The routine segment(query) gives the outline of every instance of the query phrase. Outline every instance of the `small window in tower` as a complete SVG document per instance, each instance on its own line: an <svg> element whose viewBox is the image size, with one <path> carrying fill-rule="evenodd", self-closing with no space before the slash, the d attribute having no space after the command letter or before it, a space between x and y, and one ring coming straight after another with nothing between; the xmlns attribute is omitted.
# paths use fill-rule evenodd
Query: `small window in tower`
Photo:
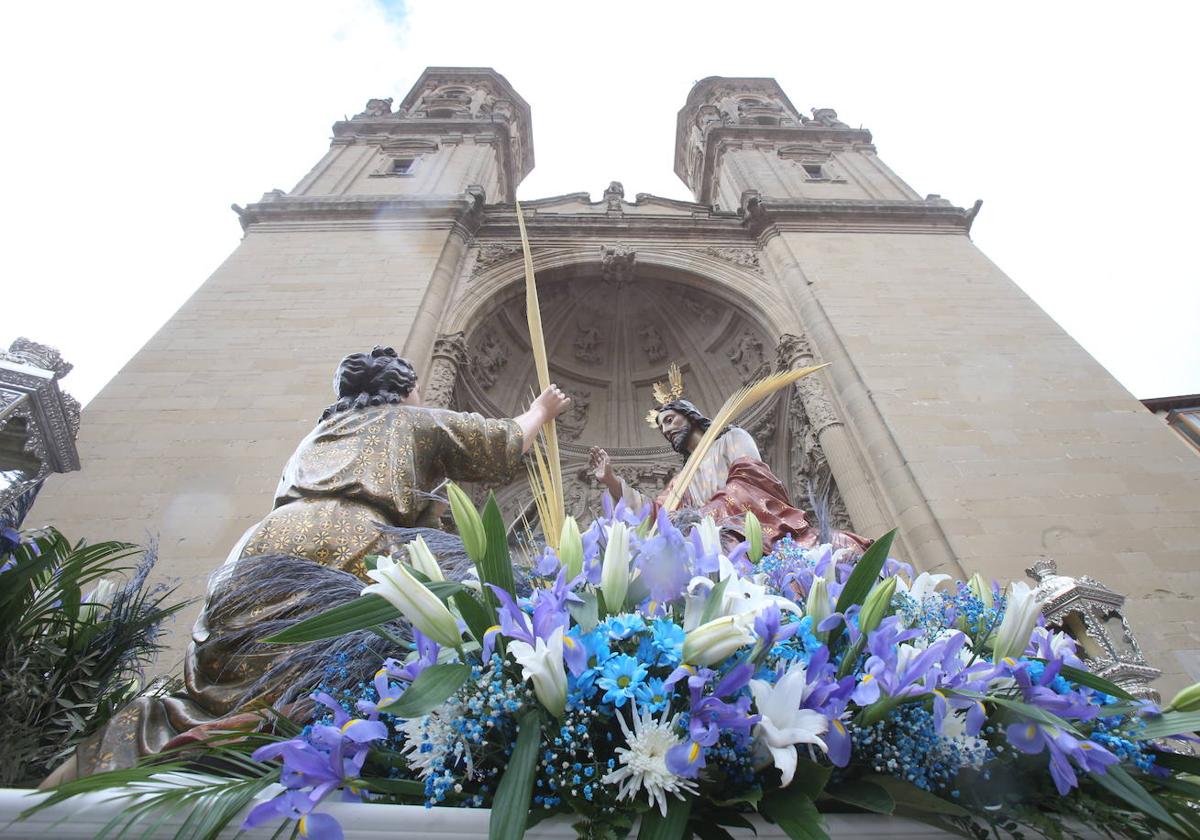
<svg viewBox="0 0 1200 840"><path fill-rule="evenodd" d="M823 170L822 164L813 162L805 162L801 164L806 174L808 180L828 180Z"/></svg>
<svg viewBox="0 0 1200 840"><path fill-rule="evenodd" d="M411 174L415 163L415 158L399 158L393 159L391 167L390 174L399 175L406 175Z"/></svg>

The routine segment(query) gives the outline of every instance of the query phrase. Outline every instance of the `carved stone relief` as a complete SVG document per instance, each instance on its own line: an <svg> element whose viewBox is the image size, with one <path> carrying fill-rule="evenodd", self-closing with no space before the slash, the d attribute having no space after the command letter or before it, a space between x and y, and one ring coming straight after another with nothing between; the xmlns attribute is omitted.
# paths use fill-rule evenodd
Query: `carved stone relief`
<svg viewBox="0 0 1200 840"><path fill-rule="evenodd" d="M482 244L478 250L475 263L472 269L472 276L478 275L495 264L520 256L522 252L520 245L506 243Z"/></svg>
<svg viewBox="0 0 1200 840"><path fill-rule="evenodd" d="M749 248L717 247L707 247L705 253L759 273L763 272L757 250Z"/></svg>
<svg viewBox="0 0 1200 840"><path fill-rule="evenodd" d="M570 406L566 412L557 418L557 426L560 437L568 441L575 441L581 436L587 424L590 405L591 391L567 387L566 392L571 400Z"/></svg>
<svg viewBox="0 0 1200 840"><path fill-rule="evenodd" d="M622 183L618 181L612 181L603 193L603 199L607 205L607 210L611 212L623 212L622 204L624 196L624 191Z"/></svg>
<svg viewBox="0 0 1200 840"><path fill-rule="evenodd" d="M491 388L496 382L499 373L507 364L509 352L508 348L491 332L487 332L482 339L472 360L472 366L476 379L486 388Z"/></svg>
<svg viewBox="0 0 1200 840"><path fill-rule="evenodd" d="M373 98L367 101L364 111L357 115L356 118L365 118L391 116L393 99L389 97L382 99Z"/></svg>
<svg viewBox="0 0 1200 840"><path fill-rule="evenodd" d="M667 357L667 350L661 332L654 324L645 324L638 331L641 347L648 363L658 363Z"/></svg>
<svg viewBox="0 0 1200 840"><path fill-rule="evenodd" d="M681 301L684 310L693 318L704 324L711 324L715 322L718 316L718 311L715 306L685 294Z"/></svg>
<svg viewBox="0 0 1200 840"><path fill-rule="evenodd" d="M811 111L813 115L811 118L801 115L800 118L803 125L807 127L818 128L832 128L849 129L848 125L838 119L836 110L830 108L813 108Z"/></svg>
<svg viewBox="0 0 1200 840"><path fill-rule="evenodd" d="M602 347L603 339L599 330L595 325L595 317L588 315L577 319L577 331L573 341L574 356L577 360L591 365L600 364L603 360L603 352Z"/></svg>
<svg viewBox="0 0 1200 840"><path fill-rule="evenodd" d="M748 330L740 335L729 350L727 355L730 361L746 383L753 381L766 373L769 367L766 361L762 341Z"/></svg>
<svg viewBox="0 0 1200 840"><path fill-rule="evenodd" d="M636 264L636 251L623 245L615 245L611 246L601 246L601 267L603 279L619 286L625 283L632 281Z"/></svg>

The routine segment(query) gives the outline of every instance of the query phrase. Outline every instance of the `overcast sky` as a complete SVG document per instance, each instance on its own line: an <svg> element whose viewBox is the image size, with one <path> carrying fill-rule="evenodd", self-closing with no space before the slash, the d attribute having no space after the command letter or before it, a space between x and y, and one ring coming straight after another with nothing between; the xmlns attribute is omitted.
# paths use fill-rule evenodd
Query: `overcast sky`
<svg viewBox="0 0 1200 840"><path fill-rule="evenodd" d="M1195 3L806 3L696 2L512 3L247 0L156 3L9 3L0 11L4 182L0 342L21 334L58 346L77 368L63 384L86 403L236 246L242 233L229 204L253 202L273 187L289 190L326 151L332 122L360 110L368 97L402 98L425 65L492 65L532 106L537 166L518 192L523 200L582 190L597 198L610 180L621 180L629 197L639 192L690 199L671 169L675 115L694 82L709 75L775 76L798 108L835 107L845 122L872 130L881 157L921 194L936 192L962 206L985 199L972 233L977 244L1137 397L1200 393L1200 283L1196 199L1200 193L1197 8Z"/></svg>

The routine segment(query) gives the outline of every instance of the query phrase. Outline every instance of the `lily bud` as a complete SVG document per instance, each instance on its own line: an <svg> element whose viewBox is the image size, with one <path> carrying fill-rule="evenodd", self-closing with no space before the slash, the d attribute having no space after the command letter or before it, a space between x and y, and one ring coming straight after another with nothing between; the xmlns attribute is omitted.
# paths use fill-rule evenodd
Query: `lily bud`
<svg viewBox="0 0 1200 840"><path fill-rule="evenodd" d="M754 638L747 628L747 622L752 622L754 617L751 612L738 615L724 616L710 621L697 627L686 634L683 645L682 654L684 662L702 666L708 666L722 661L738 649L752 642Z"/></svg>
<svg viewBox="0 0 1200 840"><path fill-rule="evenodd" d="M826 579L821 576L814 576L809 591L805 605L805 614L811 618L814 633L819 624L832 613Z"/></svg>
<svg viewBox="0 0 1200 840"><path fill-rule="evenodd" d="M583 548L582 539L575 518L568 516L564 519L560 535L558 549L558 556L562 565L567 571L568 580L573 579L582 573L583 567Z"/></svg>
<svg viewBox="0 0 1200 840"><path fill-rule="evenodd" d="M604 556L601 577L601 588L607 608L613 612L622 612L628 589L630 576L629 527L623 522L617 522L611 527Z"/></svg>
<svg viewBox="0 0 1200 840"><path fill-rule="evenodd" d="M993 647L993 658L996 663L1008 658L1017 658L1023 655L1028 645L1041 610L1041 605L1036 596L1035 591L1022 581L1015 581L1010 587L1005 615L997 631Z"/></svg>
<svg viewBox="0 0 1200 840"><path fill-rule="evenodd" d="M757 517L750 511L746 511L744 519L744 529L745 539L748 544L748 558L752 564L757 564L763 556L763 533L761 524Z"/></svg>
<svg viewBox="0 0 1200 840"><path fill-rule="evenodd" d="M364 587L360 595L370 593L382 596L406 617L415 628L440 645L447 647L458 647L461 643L461 635L454 617L442 602L401 564L388 557L380 557L376 569L367 572L367 576L378 582Z"/></svg>
<svg viewBox="0 0 1200 840"><path fill-rule="evenodd" d="M409 556L412 567L426 576L431 582L438 582L446 580L438 563L422 537L418 536L415 540L405 546Z"/></svg>
<svg viewBox="0 0 1200 840"><path fill-rule="evenodd" d="M859 628L864 634L872 631L878 627L885 616L891 612L891 602L897 588L898 578L892 576L877 584L866 597L859 615Z"/></svg>
<svg viewBox="0 0 1200 840"><path fill-rule="evenodd" d="M1200 711L1200 683L1196 683L1179 691L1175 696L1171 703L1167 708L1168 711L1175 711L1189 713Z"/></svg>
<svg viewBox="0 0 1200 840"><path fill-rule="evenodd" d="M95 588L81 599L80 616L95 621L100 617L101 612L110 607L117 589L116 584L105 577L98 580Z"/></svg>
<svg viewBox="0 0 1200 840"><path fill-rule="evenodd" d="M994 599L991 587L977 571L968 582L968 586L971 591L982 603L985 609L992 609L994 605Z"/></svg>
<svg viewBox="0 0 1200 840"><path fill-rule="evenodd" d="M465 492L453 482L446 486L452 515L467 553L471 560L477 564L483 561L486 550L486 539L481 517Z"/></svg>

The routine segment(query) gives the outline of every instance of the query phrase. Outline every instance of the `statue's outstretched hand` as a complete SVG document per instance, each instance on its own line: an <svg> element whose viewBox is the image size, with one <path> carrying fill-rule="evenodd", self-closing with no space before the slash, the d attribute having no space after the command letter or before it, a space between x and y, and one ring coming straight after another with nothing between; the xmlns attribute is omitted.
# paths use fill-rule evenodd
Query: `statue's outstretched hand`
<svg viewBox="0 0 1200 840"><path fill-rule="evenodd" d="M544 418L543 422L547 422L559 416L570 405L570 399L555 383L546 388L534 401L531 407L541 413Z"/></svg>
<svg viewBox="0 0 1200 840"><path fill-rule="evenodd" d="M589 452L589 467L597 481L607 484L612 480L613 476L610 457L606 451L599 447L592 447Z"/></svg>

